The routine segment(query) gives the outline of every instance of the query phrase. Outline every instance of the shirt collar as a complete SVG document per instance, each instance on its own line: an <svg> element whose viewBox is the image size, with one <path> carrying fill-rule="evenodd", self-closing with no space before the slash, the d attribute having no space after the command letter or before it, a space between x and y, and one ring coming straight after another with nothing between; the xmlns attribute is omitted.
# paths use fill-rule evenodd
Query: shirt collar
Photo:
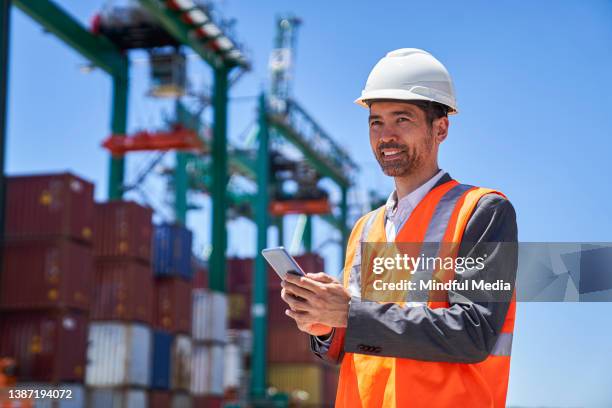
<svg viewBox="0 0 612 408"><path fill-rule="evenodd" d="M418 204L433 187L446 173L444 170L439 170L434 176L416 189L399 200L399 203L397 200L397 194L396 189L391 193L386 202L385 207L387 217L392 216L399 207L408 207L413 208L417 206Z"/></svg>

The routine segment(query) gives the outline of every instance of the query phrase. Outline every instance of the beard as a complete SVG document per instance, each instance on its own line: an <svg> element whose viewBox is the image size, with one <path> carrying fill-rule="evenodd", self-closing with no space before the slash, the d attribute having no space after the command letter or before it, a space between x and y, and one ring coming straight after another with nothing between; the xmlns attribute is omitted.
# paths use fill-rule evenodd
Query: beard
<svg viewBox="0 0 612 408"><path fill-rule="evenodd" d="M423 166L425 156L429 154L433 148L433 135L428 131L428 137L420 144L411 146L392 142L379 144L376 149L375 154L377 160L384 174L391 177L405 177L413 174ZM399 157L388 160L383 156L382 149L400 149Z"/></svg>

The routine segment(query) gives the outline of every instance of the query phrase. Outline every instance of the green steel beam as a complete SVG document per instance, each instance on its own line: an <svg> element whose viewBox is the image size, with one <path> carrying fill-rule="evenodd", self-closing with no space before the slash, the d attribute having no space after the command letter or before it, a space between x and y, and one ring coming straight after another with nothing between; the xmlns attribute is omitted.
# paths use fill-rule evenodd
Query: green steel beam
<svg viewBox="0 0 612 408"><path fill-rule="evenodd" d="M304 228L303 239L303 243L305 252L312 252L312 235L313 237L312 228L312 216L308 215L306 217L306 222Z"/></svg>
<svg viewBox="0 0 612 408"><path fill-rule="evenodd" d="M124 75L118 76L113 76L113 87L111 129L113 134L121 135L125 135L127 130L128 89L127 70L127 65L125 66L126 71ZM125 170L125 163L124 156L115 156L111 155L109 159L109 173L108 196L108 200L121 200L123 193L123 185Z"/></svg>
<svg viewBox="0 0 612 408"><path fill-rule="evenodd" d="M14 4L49 31L73 48L97 66L113 76L118 76L127 79L127 72L128 60L106 37L93 35L75 19L53 2L49 0L13 0Z"/></svg>
<svg viewBox="0 0 612 408"><path fill-rule="evenodd" d="M268 120L271 126L281 133L282 135L299 149L309 161L314 168L321 174L332 179L337 184L342 187L347 187L351 185L350 181L341 170L342 169L335 168L322 161L316 151L305 141L303 137L284 120L283 116L277 115L268 115Z"/></svg>
<svg viewBox="0 0 612 408"><path fill-rule="evenodd" d="M267 246L267 233L269 222L268 208L269 194L269 135L266 114L266 105L265 96L261 94L259 104L259 127L257 172L258 196L255 211L255 218L257 226L257 251L255 259L255 273L253 281L253 291L251 312L252 318L252 351L250 392L253 399L261 399L265 398L267 381L266 372L267 352L266 348L267 326L267 271L265 261L261 253Z"/></svg>
<svg viewBox="0 0 612 408"><path fill-rule="evenodd" d="M278 241L277 244L279 246L284 246L284 233L285 235L284 226L284 218L283 216L277 216L274 223L275 223L277 230Z"/></svg>
<svg viewBox="0 0 612 408"><path fill-rule="evenodd" d="M226 194L228 178L227 124L228 84L228 78L229 70L225 68L214 69L214 82L213 101L214 113L213 136L211 153L212 157L212 174L213 178L211 191L212 201L212 251L210 259L209 280L210 288L215 291L226 292L226 264L225 260L227 243L226 218L227 199Z"/></svg>
<svg viewBox="0 0 612 408"><path fill-rule="evenodd" d="M229 68L236 65L229 66L225 66L223 60L213 52L206 49L190 32L191 28L181 20L178 13L166 7L163 2L156 0L139 0L142 5L154 16L155 16L167 31L180 42L187 45L214 69L219 69L224 67Z"/></svg>
<svg viewBox="0 0 612 408"><path fill-rule="evenodd" d="M186 165L187 167L187 154L183 152L177 151L176 154L176 160L174 176L175 198L174 203L175 221L182 225L186 225L187 207L187 201L188 179Z"/></svg>

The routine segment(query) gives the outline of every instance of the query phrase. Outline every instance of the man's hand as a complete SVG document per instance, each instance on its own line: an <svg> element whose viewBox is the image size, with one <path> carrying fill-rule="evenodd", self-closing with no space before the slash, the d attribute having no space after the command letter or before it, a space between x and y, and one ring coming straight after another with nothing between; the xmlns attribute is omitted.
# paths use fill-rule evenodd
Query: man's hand
<svg viewBox="0 0 612 408"><path fill-rule="evenodd" d="M282 299L289 305L290 309L286 310L286 314L295 320L299 329L313 335L319 336L331 333L331 327L347 327L350 294L339 281L324 273L309 273L304 277L289 274L281 284L283 288L281 295Z"/></svg>

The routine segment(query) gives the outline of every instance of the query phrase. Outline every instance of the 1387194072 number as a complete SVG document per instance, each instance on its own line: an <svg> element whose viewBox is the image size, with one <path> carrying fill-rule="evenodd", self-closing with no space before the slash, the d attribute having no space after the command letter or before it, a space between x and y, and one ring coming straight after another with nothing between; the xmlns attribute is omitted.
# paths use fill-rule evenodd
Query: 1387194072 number
<svg viewBox="0 0 612 408"><path fill-rule="evenodd" d="M72 390L64 389L12 389L8 390L10 400L11 399L72 399Z"/></svg>

